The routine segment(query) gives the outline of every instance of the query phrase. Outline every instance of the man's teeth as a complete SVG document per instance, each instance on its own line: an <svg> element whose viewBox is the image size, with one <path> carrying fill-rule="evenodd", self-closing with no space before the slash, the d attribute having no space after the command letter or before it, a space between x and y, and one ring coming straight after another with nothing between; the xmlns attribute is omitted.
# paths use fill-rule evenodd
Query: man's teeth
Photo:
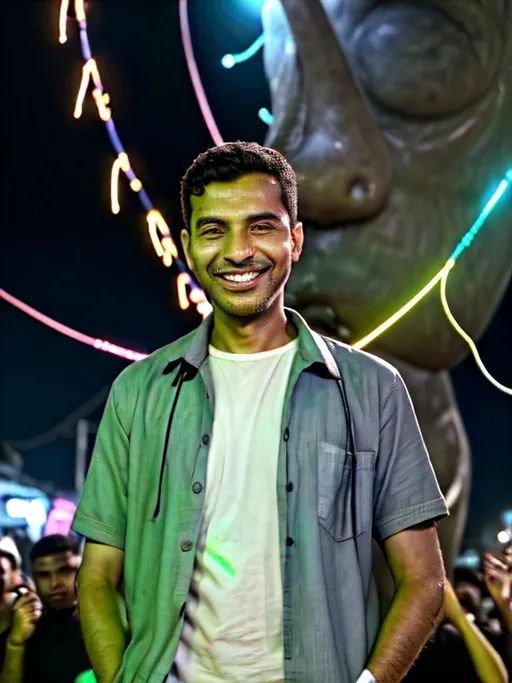
<svg viewBox="0 0 512 683"><path fill-rule="evenodd" d="M259 274L259 272L249 272L251 273L237 274L226 274L222 276L229 281L238 282L248 282L254 280Z"/></svg>

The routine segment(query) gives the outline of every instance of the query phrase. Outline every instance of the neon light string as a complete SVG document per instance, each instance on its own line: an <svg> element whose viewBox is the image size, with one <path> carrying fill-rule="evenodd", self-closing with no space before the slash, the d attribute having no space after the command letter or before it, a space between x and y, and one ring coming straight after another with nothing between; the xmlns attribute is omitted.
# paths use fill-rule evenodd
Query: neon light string
<svg viewBox="0 0 512 683"><path fill-rule="evenodd" d="M193 87L203 118L213 140L216 145L222 145L224 142L217 125L204 90L194 54L189 23L187 0L179 0L179 13L181 37L187 65Z"/></svg>
<svg viewBox="0 0 512 683"><path fill-rule="evenodd" d="M432 278L428 284L401 308L370 333L354 344L354 348L361 349L368 345L405 315L444 277L448 277L448 273L453 267L465 249L469 247L489 216L512 182L512 168L506 172L505 178L500 183L491 197L484 207L474 224L464 235L460 240L449 258L445 264L436 275Z"/></svg>
<svg viewBox="0 0 512 683"><path fill-rule="evenodd" d="M447 283L449 271L446 271L441 278L440 289L440 295L443 309L449 321L456 331L465 341L468 345L478 367L486 379L498 389L504 393L512 397L512 387L507 387L495 379L489 372L482 361L475 343L471 338L459 324L451 312L447 299Z"/></svg>
<svg viewBox="0 0 512 683"><path fill-rule="evenodd" d="M81 80L74 111L74 117L78 119L82 115L84 99L92 83L92 97L96 104L99 117L105 124L109 138L116 155L112 166L110 184L111 209L114 214L118 214L120 210L119 195L119 176L121 170L128 180L130 187L138 196L146 215L148 230L154 249L167 268L175 263L180 273L187 273L187 266L180 258L169 227L160 212L155 208L141 182L132 169L128 156L122 144L113 121L109 95L105 92L96 60L92 57L87 28L84 0L74 0L75 14L79 30L82 55L84 60ZM203 292L191 277L187 295L188 305L194 302L197 310L203 317L209 313L211 308ZM69 5L69 0L61 0L59 16L59 40L62 44L67 41L66 29Z"/></svg>
<svg viewBox="0 0 512 683"><path fill-rule="evenodd" d="M403 306L385 321L363 338L353 344L353 348L360 349L365 347L373 341L393 325L411 310L429 292L430 292L441 279L445 272L448 272L456 264L453 259L448 261L442 269L414 296Z"/></svg>
<svg viewBox="0 0 512 683"><path fill-rule="evenodd" d="M223 67L227 69L234 67L235 65L246 61L253 57L263 46L265 42L265 37L262 33L247 49L240 53L230 54L225 54L221 61Z"/></svg>
<svg viewBox="0 0 512 683"><path fill-rule="evenodd" d="M445 265L419 293L397 312L368 335L355 344L354 347L360 349L367 345L401 318L440 281L440 294L443 310L448 320L455 330L467 343L476 362L478 367L486 379L498 389L508 395L512 395L512 388L505 386L493 377L488 371L480 357L476 344L459 324L450 309L447 298L447 283L449 275L455 264L462 254L471 244L483 226L486 220L512 183L512 169L510 169L493 194L470 229L466 232L457 245Z"/></svg>
<svg viewBox="0 0 512 683"><path fill-rule="evenodd" d="M136 361L141 360L149 355L119 346L108 341L93 337L80 332L61 323L38 311L0 288L0 298L12 305L31 317L56 331L77 341L97 349L125 359L131 361Z"/></svg>

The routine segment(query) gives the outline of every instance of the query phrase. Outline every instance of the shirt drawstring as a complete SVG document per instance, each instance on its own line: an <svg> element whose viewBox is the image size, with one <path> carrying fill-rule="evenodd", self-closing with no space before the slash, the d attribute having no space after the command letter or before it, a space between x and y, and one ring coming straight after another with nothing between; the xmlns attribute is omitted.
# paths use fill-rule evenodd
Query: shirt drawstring
<svg viewBox="0 0 512 683"><path fill-rule="evenodd" d="M161 463L159 479L157 500L153 515L153 522L157 519L160 511L163 482L165 466L167 458L167 451L174 415L181 390L184 381L187 379L188 369L185 361L181 361L179 369L172 383L172 387L177 387L168 420L163 449ZM164 371L164 374L169 374L176 366L176 362L169 364Z"/></svg>

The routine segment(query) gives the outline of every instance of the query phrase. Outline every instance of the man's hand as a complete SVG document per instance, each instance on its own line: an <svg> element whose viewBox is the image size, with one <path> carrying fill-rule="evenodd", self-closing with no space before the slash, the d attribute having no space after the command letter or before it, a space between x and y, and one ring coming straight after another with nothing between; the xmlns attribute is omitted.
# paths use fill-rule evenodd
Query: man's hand
<svg viewBox="0 0 512 683"><path fill-rule="evenodd" d="M512 610L512 566L512 562L508 561L506 562L499 559L489 553L485 553L484 558L484 578L486 586L490 594L498 608Z"/></svg>
<svg viewBox="0 0 512 683"><path fill-rule="evenodd" d="M11 630L8 639L9 644L16 646L22 646L31 638L35 630L36 625L42 613L42 605L38 596L35 593L31 592L23 596L13 605L13 617Z"/></svg>

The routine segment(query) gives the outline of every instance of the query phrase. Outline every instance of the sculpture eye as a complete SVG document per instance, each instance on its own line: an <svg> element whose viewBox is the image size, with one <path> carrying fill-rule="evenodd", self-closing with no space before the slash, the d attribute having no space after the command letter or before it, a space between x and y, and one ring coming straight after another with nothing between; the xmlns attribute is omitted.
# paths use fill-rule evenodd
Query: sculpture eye
<svg viewBox="0 0 512 683"><path fill-rule="evenodd" d="M444 10L424 3L400 2L378 7L363 20L353 37L350 50L354 60L358 77L370 96L386 109L402 115L431 118L455 114L480 98L490 86L500 62L502 41L498 25L487 15L479 22L474 21L474 16L469 17L472 4L467 0L468 26Z"/></svg>

